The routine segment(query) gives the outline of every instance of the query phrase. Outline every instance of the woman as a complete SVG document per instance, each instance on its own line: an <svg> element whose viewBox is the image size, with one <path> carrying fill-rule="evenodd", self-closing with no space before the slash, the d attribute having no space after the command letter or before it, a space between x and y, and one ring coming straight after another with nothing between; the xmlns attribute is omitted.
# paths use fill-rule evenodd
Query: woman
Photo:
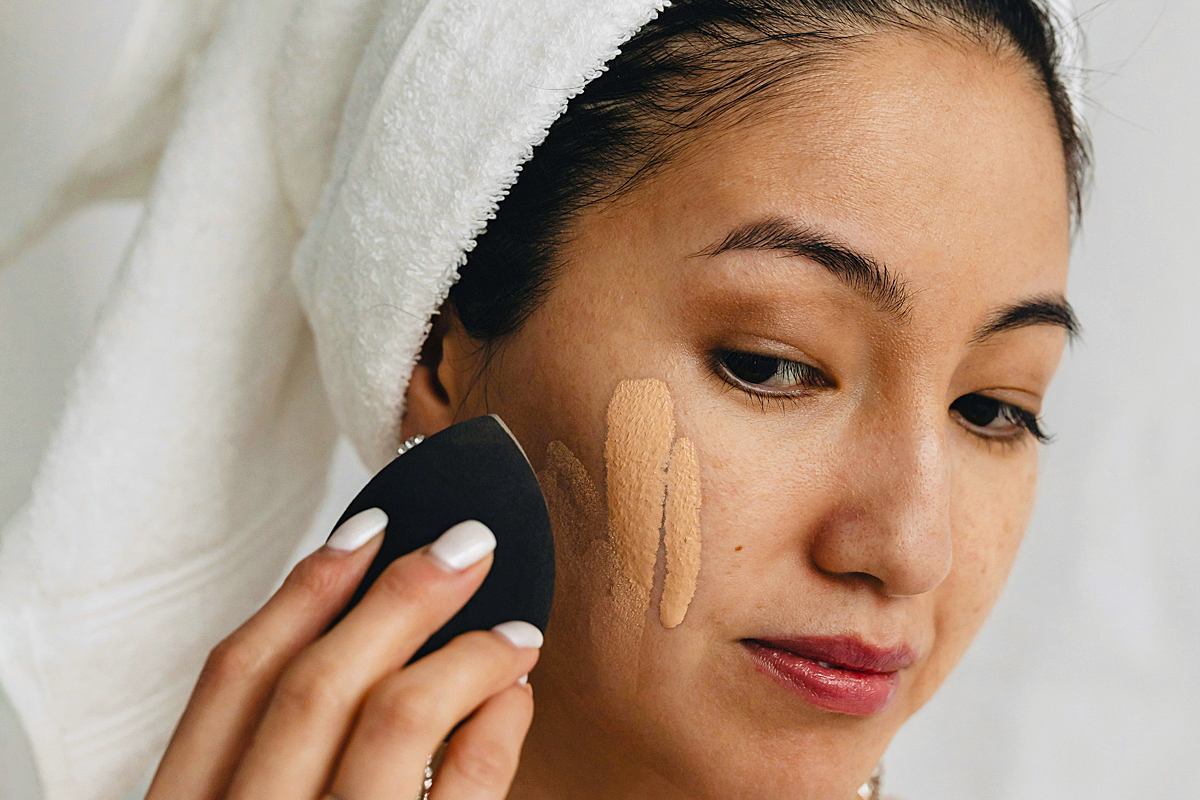
<svg viewBox="0 0 1200 800"><path fill-rule="evenodd" d="M1076 321L1064 297L1069 246L1085 155L1061 77L1048 18L1033 2L682 0L647 23L556 121L469 255L406 384L400 439L431 434L463 418L499 413L538 468L554 523L558 580L547 637L519 624L466 635L406 668L407 657L469 598L487 573L494 538L478 523L455 527L429 549L396 561L346 619L324 634L380 545L380 515L355 518L300 564L268 604L213 651L150 789L149 798L417 797L428 756L450 735L430 798L852 798L869 777L896 729L927 700L957 662L999 595L1030 513L1037 470L1040 404Z"/></svg>

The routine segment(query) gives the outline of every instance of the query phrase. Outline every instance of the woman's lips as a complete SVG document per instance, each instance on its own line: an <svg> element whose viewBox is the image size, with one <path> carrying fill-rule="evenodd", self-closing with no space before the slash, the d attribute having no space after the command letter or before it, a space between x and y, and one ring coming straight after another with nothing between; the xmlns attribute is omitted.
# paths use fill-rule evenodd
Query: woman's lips
<svg viewBox="0 0 1200 800"><path fill-rule="evenodd" d="M899 683L899 671L911 665L916 659L912 651L904 647L885 649L874 647L851 637L801 637L781 639L746 639L742 641L760 671L774 678L816 706L830 711L852 715L869 715L881 711L892 698Z"/></svg>

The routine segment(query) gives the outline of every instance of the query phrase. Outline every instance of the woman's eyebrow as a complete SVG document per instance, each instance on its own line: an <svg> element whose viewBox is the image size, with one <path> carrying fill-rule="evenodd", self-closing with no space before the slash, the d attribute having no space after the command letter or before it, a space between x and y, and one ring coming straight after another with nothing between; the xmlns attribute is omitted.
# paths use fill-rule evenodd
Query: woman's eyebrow
<svg viewBox="0 0 1200 800"><path fill-rule="evenodd" d="M1059 327L1066 331L1069 341L1075 341L1080 335L1082 328L1072 307L1062 295L1041 295L1006 306L991 313L985 323L978 328L970 340L972 344L978 344L1002 332L1037 325L1049 325Z"/></svg>
<svg viewBox="0 0 1200 800"><path fill-rule="evenodd" d="M806 258L819 264L852 289L901 321L907 318L911 310L912 295L903 281L890 272L886 266L867 254L854 250L831 235L782 216L771 216L739 225L718 242L691 255L711 258L725 252L737 250L779 251L786 255ZM989 314L987 321L976 330L970 341L976 345L1004 331L1039 325L1061 326L1073 341L1080 335L1081 326L1070 304L1060 295L1041 295L1008 305Z"/></svg>
<svg viewBox="0 0 1200 800"><path fill-rule="evenodd" d="M737 250L775 250L787 255L806 258L819 264L857 293L865 297L882 310L903 322L909 315L912 297L905 284L874 258L844 245L828 234L781 216L773 216L745 223L735 228L719 242L691 255L711 258L725 252Z"/></svg>

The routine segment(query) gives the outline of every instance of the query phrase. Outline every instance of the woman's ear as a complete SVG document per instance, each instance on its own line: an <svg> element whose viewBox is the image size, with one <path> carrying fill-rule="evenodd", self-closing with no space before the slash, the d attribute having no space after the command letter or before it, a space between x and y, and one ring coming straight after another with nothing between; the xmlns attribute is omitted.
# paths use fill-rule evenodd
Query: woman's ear
<svg viewBox="0 0 1200 800"><path fill-rule="evenodd" d="M433 318L433 327L425 342L407 388L405 408L400 427L400 437L402 441L416 435L431 435L453 424L465 398L463 393L467 385L465 370L470 367L465 358L465 334L452 309L445 308Z"/></svg>

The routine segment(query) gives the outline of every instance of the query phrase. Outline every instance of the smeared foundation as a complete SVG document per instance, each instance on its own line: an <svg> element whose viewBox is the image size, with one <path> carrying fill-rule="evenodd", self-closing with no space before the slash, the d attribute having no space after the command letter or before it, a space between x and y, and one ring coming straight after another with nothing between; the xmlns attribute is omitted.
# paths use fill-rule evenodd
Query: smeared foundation
<svg viewBox="0 0 1200 800"><path fill-rule="evenodd" d="M700 501L699 470L695 447L687 438L680 438L673 444L667 474L667 490L663 528L666 559L666 575L660 605L660 621L665 628L672 628L682 622L695 591L700 565Z"/></svg>
<svg viewBox="0 0 1200 800"><path fill-rule="evenodd" d="M577 608L581 597L592 598L591 606L584 615L566 614L567 624L582 625L566 634L578 640L599 643L608 655L612 669L600 671L596 677L602 690L616 690L626 676L637 673L638 650L645 610L638 598L641 593L621 570L609 531L607 510L585 467L562 442L554 441L548 446L545 467L538 475L556 534L556 553L555 610Z"/></svg>
<svg viewBox="0 0 1200 800"><path fill-rule="evenodd" d="M549 503L552 513L556 510L565 516L564 523L569 519L576 525L583 522L588 528L603 527L605 514L600 495L585 468L564 443L554 440L548 445L545 471L539 474L540 480L545 475L559 493L558 502ZM542 479L544 489L548 480Z"/></svg>

